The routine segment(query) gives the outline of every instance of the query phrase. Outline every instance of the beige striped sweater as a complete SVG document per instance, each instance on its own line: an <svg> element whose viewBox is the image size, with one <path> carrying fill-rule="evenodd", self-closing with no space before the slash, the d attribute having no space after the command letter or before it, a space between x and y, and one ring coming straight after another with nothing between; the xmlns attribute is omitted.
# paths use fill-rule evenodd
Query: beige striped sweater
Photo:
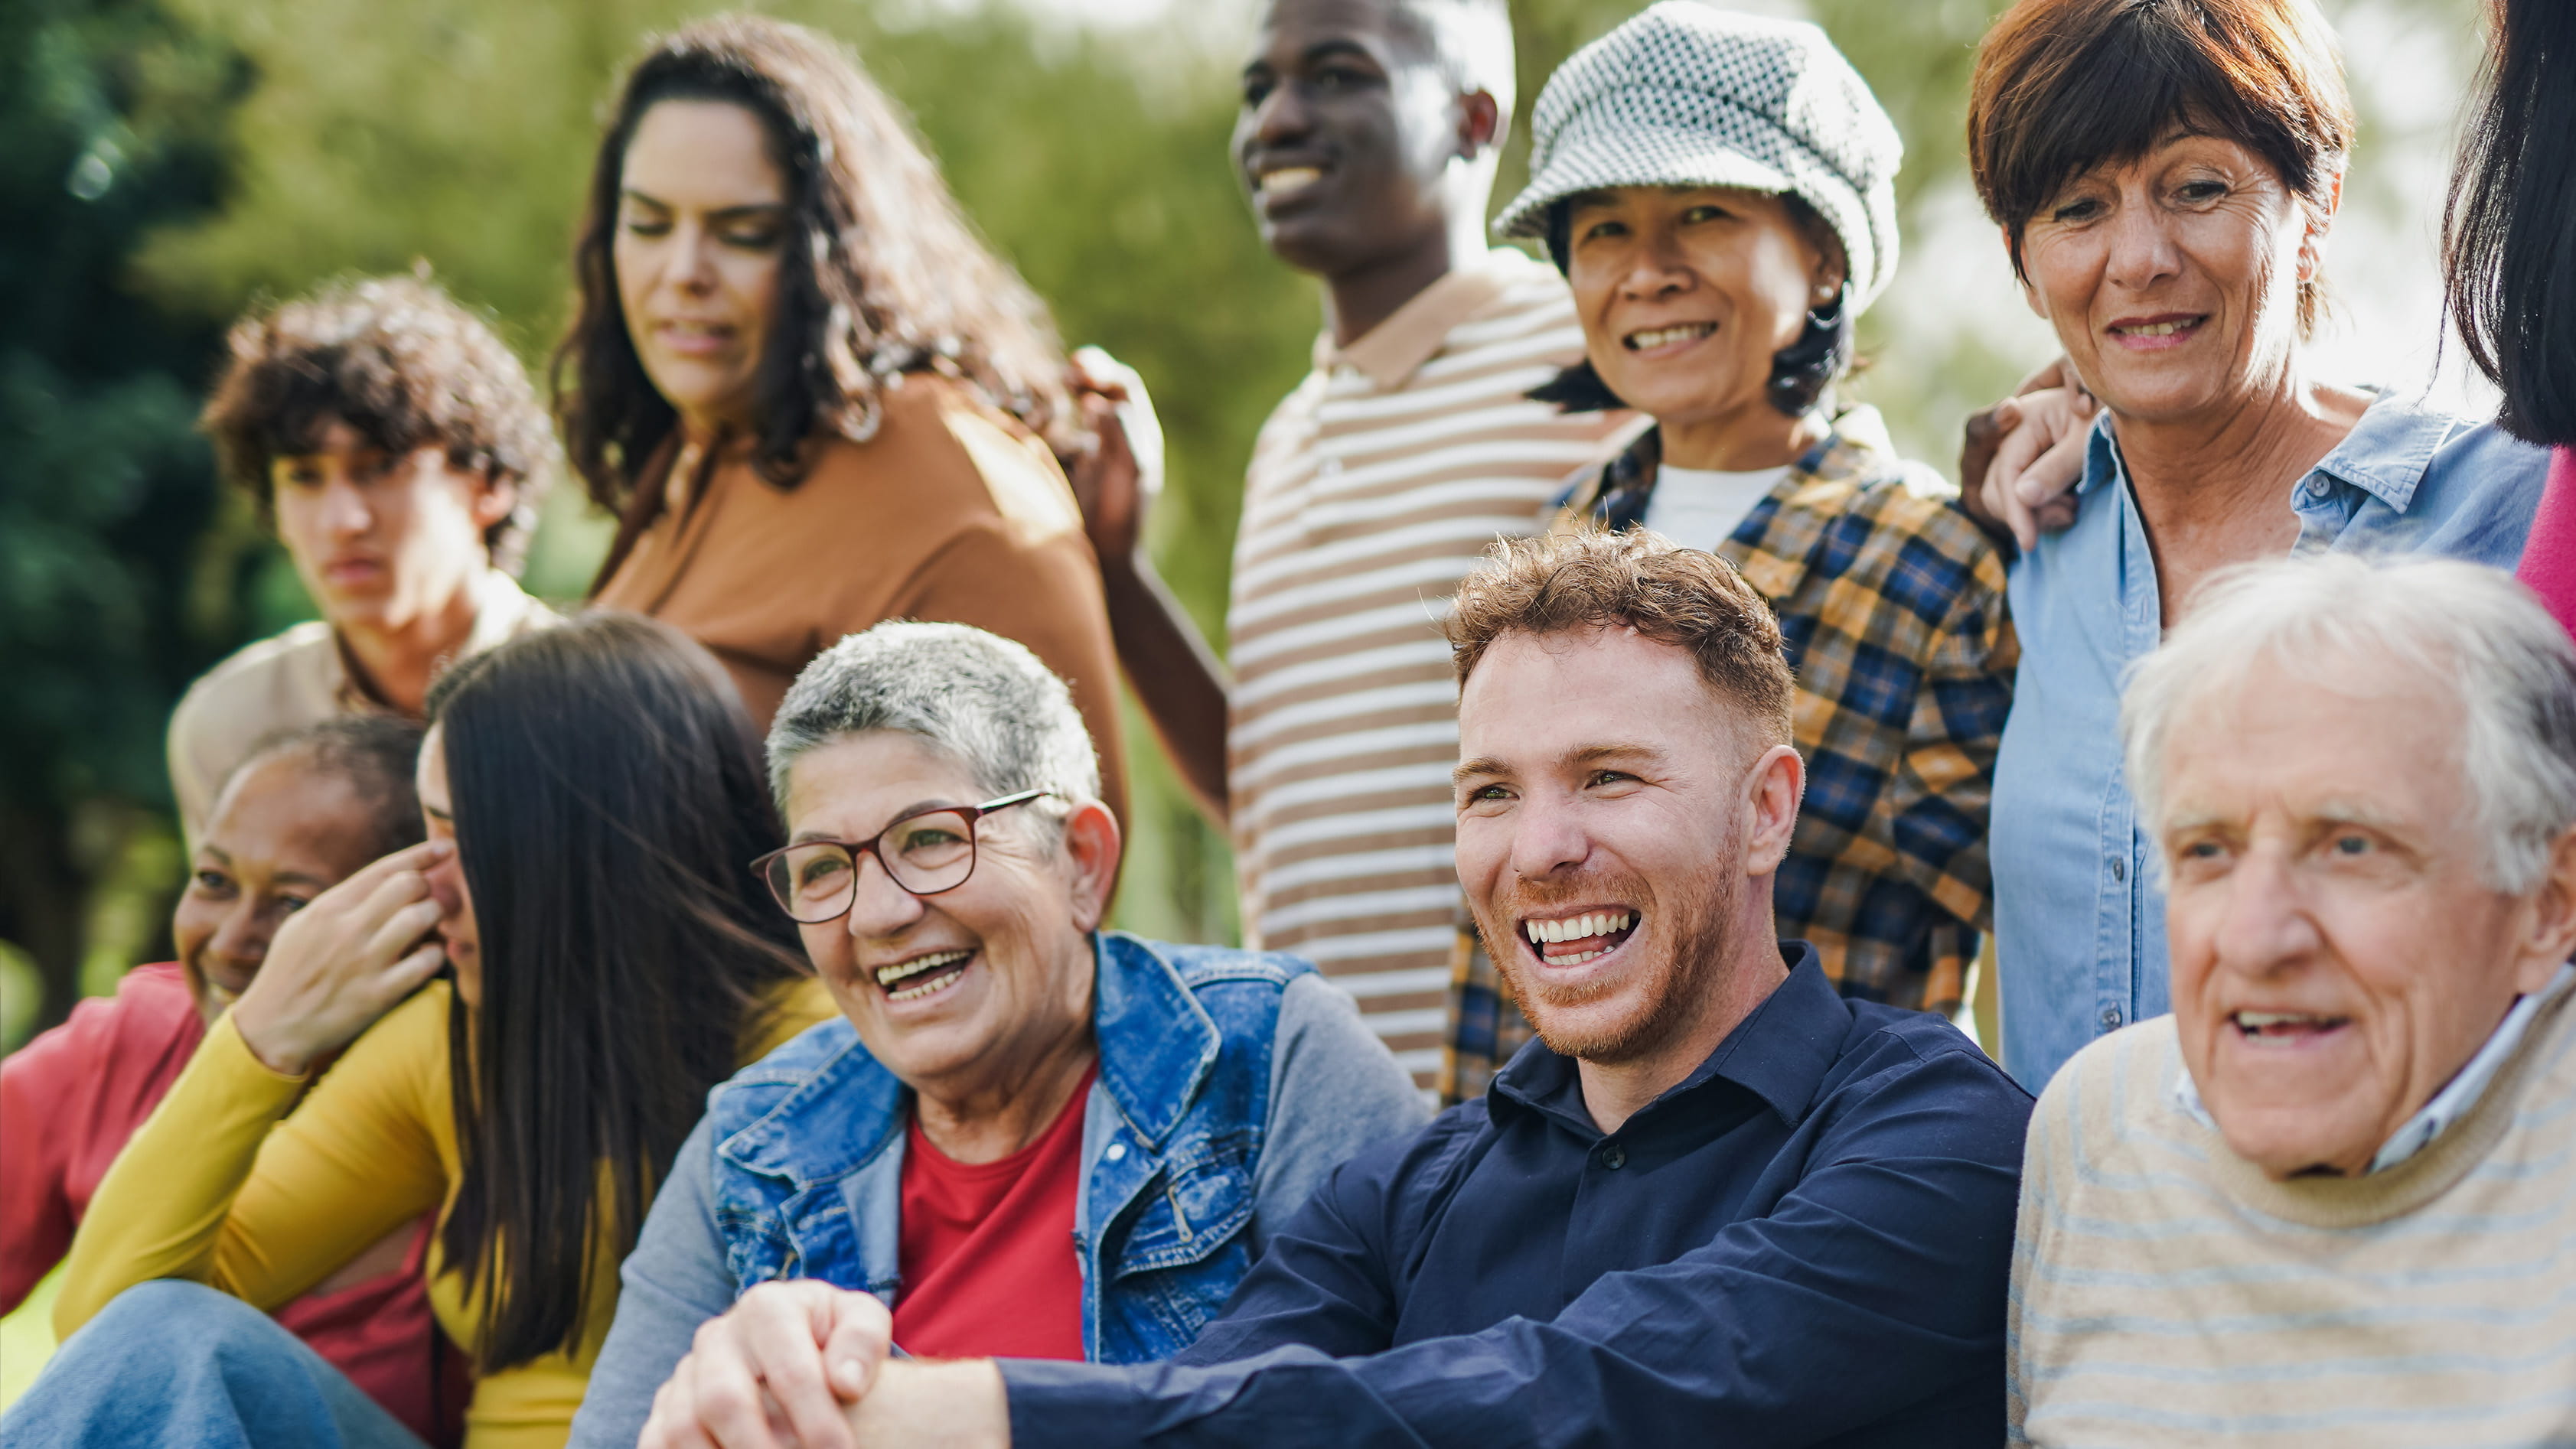
<svg viewBox="0 0 2576 1449"><path fill-rule="evenodd" d="M2180 1056L2172 1017L2157 1018L2091 1043L2052 1081L2039 1104L2028 1141L2011 1298L2007 1393L2016 1445L2576 1446L2576 991L2558 989L2474 1107L2415 1156L2370 1177L2269 1180L2172 1101Z"/></svg>
<svg viewBox="0 0 2576 1449"><path fill-rule="evenodd" d="M1601 457L1623 415L1564 415L1523 395L1581 357L1582 339L1564 283L1550 267L1514 250L1495 250L1478 266L1450 273L1346 348L1319 338L1313 370L1265 423L1250 467L1235 557L1229 623L1231 668L1230 791L1246 944L1305 955L1358 1000L1366 1019L1426 1087L1439 1064L1458 916L1450 778L1458 734L1449 651L1437 626L1457 586L1495 537L1533 534L1570 474Z"/></svg>

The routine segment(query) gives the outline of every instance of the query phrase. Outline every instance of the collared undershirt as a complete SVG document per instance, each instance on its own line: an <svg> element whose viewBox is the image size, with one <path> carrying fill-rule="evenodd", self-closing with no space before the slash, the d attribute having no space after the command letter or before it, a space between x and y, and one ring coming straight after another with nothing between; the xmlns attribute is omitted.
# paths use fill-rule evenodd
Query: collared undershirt
<svg viewBox="0 0 2576 1449"><path fill-rule="evenodd" d="M1659 467L1643 519L1644 526L1687 548L1714 551L1788 474L1790 465L1747 471L1726 471L1675 467L1668 464Z"/></svg>
<svg viewBox="0 0 2576 1449"><path fill-rule="evenodd" d="M2540 992L2519 997L2490 1037L2452 1079L2382 1145L2363 1175L2386 1171L2417 1155L2451 1125L2469 1114L2528 1030L2542 1006L2576 984L2576 964L2564 964ZM2218 1130L2186 1066L2177 1071L2171 1090L2175 1106L2204 1127Z"/></svg>

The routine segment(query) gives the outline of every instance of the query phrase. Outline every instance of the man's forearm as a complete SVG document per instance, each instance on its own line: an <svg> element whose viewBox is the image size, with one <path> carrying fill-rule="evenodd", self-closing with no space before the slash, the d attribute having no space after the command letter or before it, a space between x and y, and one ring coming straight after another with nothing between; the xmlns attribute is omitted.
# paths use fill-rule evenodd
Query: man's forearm
<svg viewBox="0 0 2576 1449"><path fill-rule="evenodd" d="M849 1424L862 1449L1010 1449L1011 1435L1003 1377L990 1359L937 1362L896 1359L881 1364L864 1398L847 1410Z"/></svg>
<svg viewBox="0 0 2576 1449"><path fill-rule="evenodd" d="M1227 680L1225 671L1180 603L1146 561L1104 562L1102 572L1106 602L1118 655L1129 681L1189 789L1210 818L1222 826L1227 820Z"/></svg>

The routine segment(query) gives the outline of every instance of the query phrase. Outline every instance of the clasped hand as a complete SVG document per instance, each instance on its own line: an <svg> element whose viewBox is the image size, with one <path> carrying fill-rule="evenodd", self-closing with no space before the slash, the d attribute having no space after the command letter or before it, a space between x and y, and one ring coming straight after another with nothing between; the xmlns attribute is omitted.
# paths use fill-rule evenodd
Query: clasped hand
<svg viewBox="0 0 2576 1449"><path fill-rule="evenodd" d="M638 1449L842 1449L898 1445L908 1449L1008 1449L1007 1409L1000 1373L990 1360L950 1362L890 1360L892 1316L878 1298L812 1279L763 1283L744 1294L728 1312L699 1326L691 1349L658 1392Z"/></svg>

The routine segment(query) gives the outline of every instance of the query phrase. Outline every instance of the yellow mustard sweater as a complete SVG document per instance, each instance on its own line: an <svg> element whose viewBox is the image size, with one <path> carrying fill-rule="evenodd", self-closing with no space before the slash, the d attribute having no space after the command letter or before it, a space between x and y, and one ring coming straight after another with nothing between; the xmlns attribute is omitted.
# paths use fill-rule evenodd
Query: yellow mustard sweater
<svg viewBox="0 0 2576 1449"><path fill-rule="evenodd" d="M449 985L437 981L399 1006L363 1034L318 1082L273 1073L250 1052L226 1015L215 1024L180 1078L104 1177L74 1242L53 1316L57 1334L67 1338L128 1286L161 1277L201 1281L267 1311L297 1298L366 1248L435 1207L443 1216L459 1183L459 1150L450 1093ZM480 1379L467 1412L466 1449L561 1449L617 1304L617 1264L601 1242L577 1352L550 1354ZM799 980L779 988L777 1014L745 1051L752 1061L837 1010L819 981ZM446 1335L472 1351L481 1315L433 1241L428 1265L430 1306Z"/></svg>

